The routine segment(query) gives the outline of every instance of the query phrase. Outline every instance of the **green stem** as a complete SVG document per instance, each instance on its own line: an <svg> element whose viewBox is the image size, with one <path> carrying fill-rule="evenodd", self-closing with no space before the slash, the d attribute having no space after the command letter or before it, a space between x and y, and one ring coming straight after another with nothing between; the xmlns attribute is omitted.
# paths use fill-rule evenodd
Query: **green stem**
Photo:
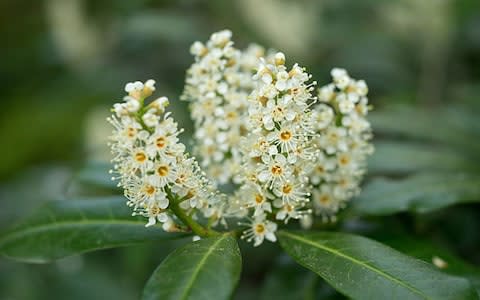
<svg viewBox="0 0 480 300"><path fill-rule="evenodd" d="M201 237L208 237L220 235L221 233L211 229L203 227L202 225L198 223L182 209L179 205L181 201L179 201L178 197L174 196L168 188L166 188L167 196L170 201L169 209L186 225L190 228L193 232Z"/></svg>
<svg viewBox="0 0 480 300"><path fill-rule="evenodd" d="M175 203L173 203L169 207L174 214L184 223L188 226L190 227L193 232L201 237L208 237L220 235L221 233L218 232L204 227L200 224L198 223L185 213L186 212Z"/></svg>

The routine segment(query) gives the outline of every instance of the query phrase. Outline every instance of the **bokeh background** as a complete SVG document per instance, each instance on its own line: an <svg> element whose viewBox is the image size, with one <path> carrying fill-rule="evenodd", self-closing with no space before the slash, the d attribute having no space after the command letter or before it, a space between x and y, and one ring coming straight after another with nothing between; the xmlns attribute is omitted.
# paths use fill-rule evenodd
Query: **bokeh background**
<svg viewBox="0 0 480 300"><path fill-rule="evenodd" d="M480 2L476 0L323 0L313 1L261 0L209 1L191 0L169 1L137 0L1 0L0 5L0 227L4 228L35 210L42 202L78 194L109 193L103 189L93 192L74 182L85 165L109 159L105 144L110 128L105 121L111 105L121 99L125 82L152 78L157 81L157 94L170 97L174 115L186 130L183 139L188 143L192 128L187 105L178 100L183 88L185 72L192 62L188 47L195 40L206 41L212 32L227 28L232 30L237 47L242 48L253 42L283 51L289 60L307 67L321 86L329 82L329 70L335 66L347 68L353 77L366 80L370 88L370 100L379 111L401 106L417 113L404 115L403 123L415 123L418 116L428 115L432 137L442 136L441 128L450 126L449 120L436 112L451 109L460 120L467 120L466 131L472 135L469 141L479 149L480 63ZM137 299L146 280L161 260L182 241L169 244L146 245L104 251L65 259L49 265L26 265L0 259L0 299ZM280 283L295 286L317 286L315 297L342 298L316 279L289 264L289 260L269 255L277 246L269 245L247 258L237 299L274 299L275 285ZM478 206L464 205L443 214L428 215L428 222L444 225L449 235L441 238L444 244L455 244L454 250L472 264L480 262L477 252L479 221ZM288 270L285 276L300 278L298 283L283 278L266 279L270 265ZM411 224L411 216L399 216L400 222ZM428 139L429 131L419 138ZM455 214L461 217L450 222ZM458 151L459 144L451 147Z"/></svg>

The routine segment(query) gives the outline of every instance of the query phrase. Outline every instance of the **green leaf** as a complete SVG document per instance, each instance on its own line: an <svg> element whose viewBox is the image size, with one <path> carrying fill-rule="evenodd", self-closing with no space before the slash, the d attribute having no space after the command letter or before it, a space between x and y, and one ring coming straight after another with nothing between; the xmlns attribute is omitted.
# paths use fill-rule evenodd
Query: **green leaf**
<svg viewBox="0 0 480 300"><path fill-rule="evenodd" d="M107 189L115 191L121 191L117 184L119 182L111 180L112 176L109 172L110 169L112 169L112 165L107 162L93 161L86 164L73 178L73 182L77 182L83 185L91 186L101 188Z"/></svg>
<svg viewBox="0 0 480 300"><path fill-rule="evenodd" d="M0 237L0 254L10 258L27 262L41 263L71 255L95 250L115 247L153 240L177 237L177 235L166 233L159 227L145 228L145 218L131 216L131 209L127 207L125 197L111 197L107 198L56 201L48 203L39 209L30 217Z"/></svg>
<svg viewBox="0 0 480 300"><path fill-rule="evenodd" d="M376 133L392 135L399 135L407 138L439 142L448 145L452 145L465 151L476 155L480 149L479 143L472 143L472 139L475 140L480 136L480 132L472 124L477 124L477 114L470 112L464 108L454 107L447 109L428 110L417 107L397 106L386 110L373 111L369 117Z"/></svg>
<svg viewBox="0 0 480 300"><path fill-rule="evenodd" d="M400 174L411 173L417 171L449 170L469 169L477 165L464 157L465 156L443 147L424 145L416 143L406 142L392 142L382 141L375 143L375 152L370 158L368 164L368 170L370 174Z"/></svg>
<svg viewBox="0 0 480 300"><path fill-rule="evenodd" d="M470 281L477 292L478 296L480 296L480 270L479 268L469 264L441 246L424 240L416 239L407 235L398 235L392 236L391 234L380 238L380 241L406 254L420 259L428 263L433 263L433 258L437 257L443 260L447 264L439 270L451 275L464 277Z"/></svg>
<svg viewBox="0 0 480 300"><path fill-rule="evenodd" d="M241 257L237 242L231 235L226 234L217 237L213 237L190 243L176 250L172 253L159 265L150 278L145 287L143 295L143 300L160 299L164 300L173 299L203 299L207 300L214 299L229 299L239 279L241 270Z"/></svg>
<svg viewBox="0 0 480 300"><path fill-rule="evenodd" d="M380 178L372 180L369 184L367 184L359 196L353 200L351 206L354 213L369 215L386 215L406 211L410 211L418 213L423 213L428 212L454 204L460 203L480 201L480 176L469 174L448 174L420 173L401 180L392 180Z"/></svg>
<svg viewBox="0 0 480 300"><path fill-rule="evenodd" d="M477 299L475 291L466 279L444 274L425 262L409 257L389 247L375 241L359 236L349 234L328 232L312 233L305 233L280 231L278 235L281 246L301 265L315 272L341 293L356 299Z"/></svg>

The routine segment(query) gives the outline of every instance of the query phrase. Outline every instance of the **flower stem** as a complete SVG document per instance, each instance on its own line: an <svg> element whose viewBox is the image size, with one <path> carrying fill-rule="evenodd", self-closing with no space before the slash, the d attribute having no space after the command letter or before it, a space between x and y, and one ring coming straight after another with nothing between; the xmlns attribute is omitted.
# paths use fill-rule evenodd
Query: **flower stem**
<svg viewBox="0 0 480 300"><path fill-rule="evenodd" d="M172 192L166 187L167 196L170 201L169 209L186 225L190 228L193 232L201 237L208 237L220 235L221 233L211 229L203 227L202 225L198 223L182 209L179 205L181 203L180 199L172 194Z"/></svg>
<svg viewBox="0 0 480 300"><path fill-rule="evenodd" d="M188 226L190 227L193 232L201 237L207 237L216 236L220 234L220 233L214 230L203 227L203 226L192 219L192 217L187 215L183 209L179 207L177 203L172 203L169 208L170 208L173 213L184 223Z"/></svg>

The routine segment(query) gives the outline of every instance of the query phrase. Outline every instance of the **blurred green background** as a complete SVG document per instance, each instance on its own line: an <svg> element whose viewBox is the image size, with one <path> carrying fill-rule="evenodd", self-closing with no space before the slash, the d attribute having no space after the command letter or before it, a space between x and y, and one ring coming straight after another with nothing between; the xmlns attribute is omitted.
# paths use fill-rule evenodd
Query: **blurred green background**
<svg viewBox="0 0 480 300"><path fill-rule="evenodd" d="M329 82L329 70L334 66L346 68L354 78L365 79L370 87L370 100L379 112L401 106L418 113L404 116L403 123L416 122L416 116L430 115L432 136L443 136L437 123L449 127L449 120L436 113L448 108L468 122L463 128L472 133L471 142L478 153L480 90L480 0L333 0L313 1L261 0L211 1L189 0L172 1L126 0L45 0L41 1L1 0L0 5L0 104L0 227L4 228L31 212L43 202L78 194L93 195L110 191L85 189L72 180L87 162L109 159L105 144L110 128L105 121L111 105L121 99L125 82L152 78L157 81L157 94L170 97L174 116L186 130L183 139L188 143L192 128L186 103L179 102L186 70L192 62L188 47L195 40L206 41L212 32L227 28L232 30L237 47L242 48L253 42L283 51L290 63L295 62L307 67L321 86ZM99 252L65 259L51 265L26 265L0 259L0 299L138 299L144 283L158 264L175 246L185 240L166 245L145 245ZM273 264L300 280L286 285L315 287L315 298L342 298L309 274L291 266L288 259L269 254L278 252L277 245L268 245L246 259L238 299L285 297L295 299L301 295L274 295L275 287L287 279L267 277L268 267ZM401 215L392 221L392 226L417 226L441 224L448 234L440 239L446 244L455 244L454 250L472 263L478 263L479 222L478 206L464 205L449 211L449 222L444 221L445 213L440 212L413 223L411 216ZM419 139L429 139L428 131ZM395 118L386 121L397 124Z"/></svg>

